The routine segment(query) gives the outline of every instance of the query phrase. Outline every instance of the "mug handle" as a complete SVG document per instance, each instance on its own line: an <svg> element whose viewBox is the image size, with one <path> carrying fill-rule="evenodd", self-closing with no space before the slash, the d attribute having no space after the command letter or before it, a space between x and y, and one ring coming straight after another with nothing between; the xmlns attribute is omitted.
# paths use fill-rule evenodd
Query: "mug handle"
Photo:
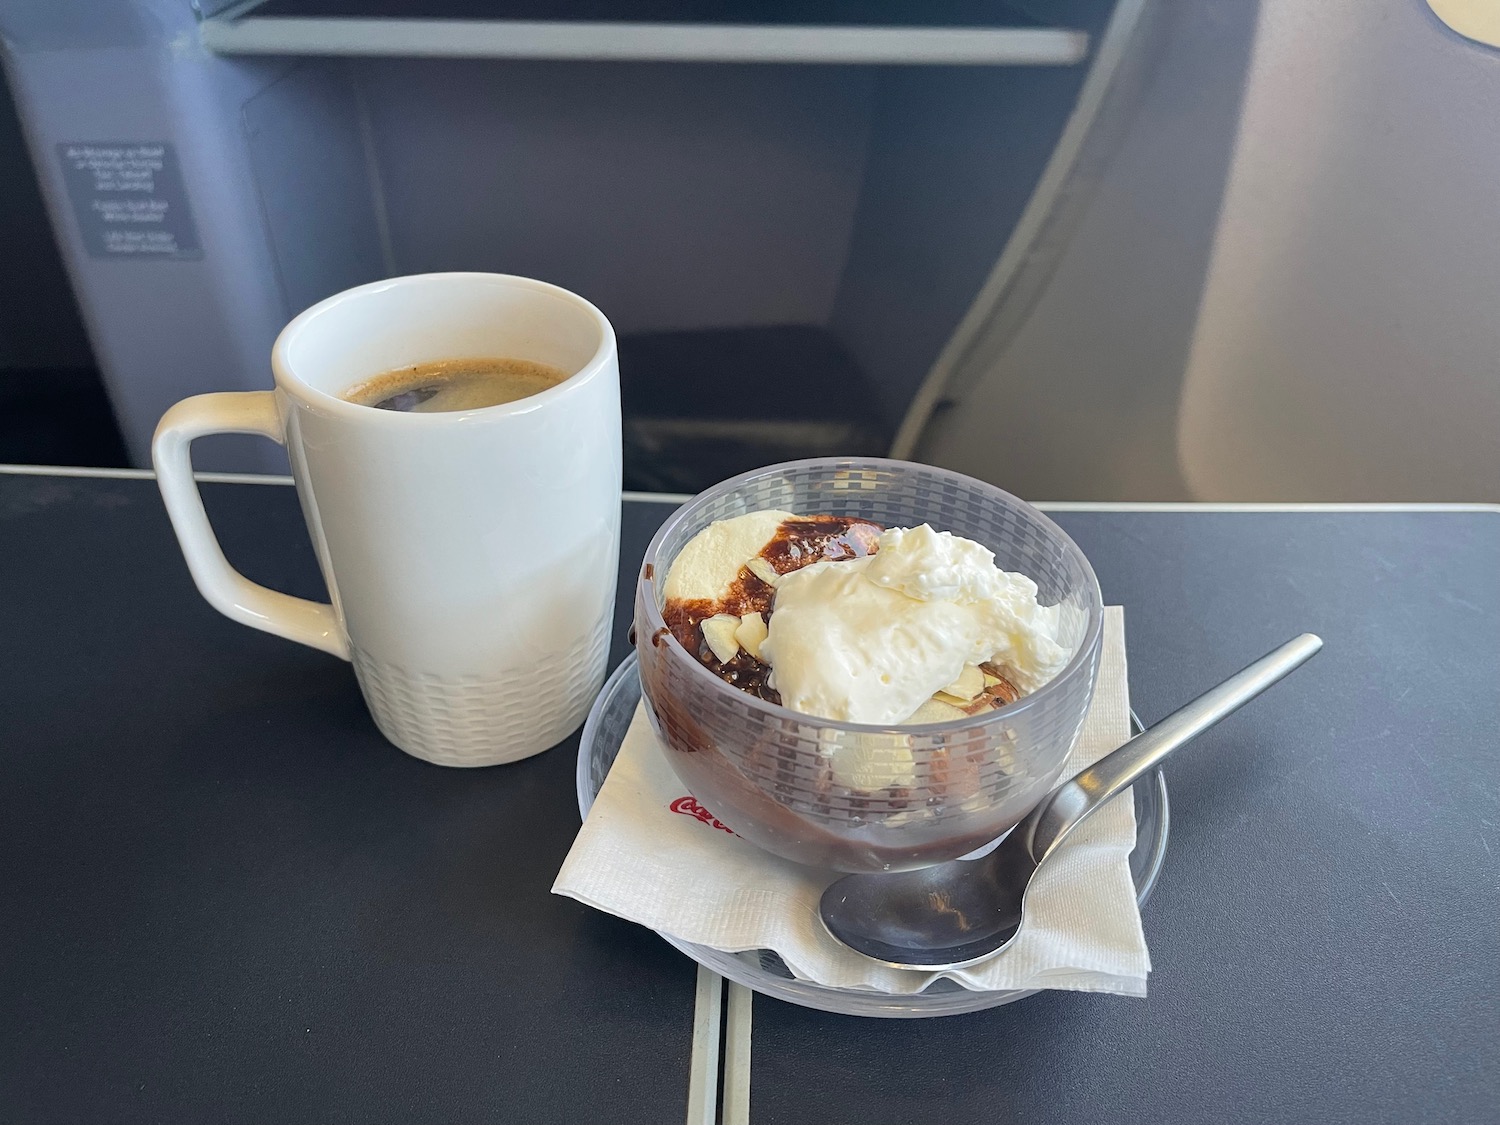
<svg viewBox="0 0 1500 1125"><path fill-rule="evenodd" d="M209 523L192 470L190 447L194 438L217 433L259 434L285 445L285 435L272 391L210 393L190 397L175 404L163 416L152 441L152 459L164 503L195 584L206 600L223 614L246 625L349 659L349 649L331 605L283 594L250 581L229 564Z"/></svg>

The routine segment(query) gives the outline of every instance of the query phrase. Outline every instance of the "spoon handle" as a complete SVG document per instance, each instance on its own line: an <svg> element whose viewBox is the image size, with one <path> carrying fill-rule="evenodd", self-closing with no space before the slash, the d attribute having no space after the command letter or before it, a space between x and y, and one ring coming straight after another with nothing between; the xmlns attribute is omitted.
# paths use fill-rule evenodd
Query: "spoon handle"
<svg viewBox="0 0 1500 1125"><path fill-rule="evenodd" d="M1029 831L1030 853L1038 865L1078 825L1174 751L1263 692L1316 654L1323 646L1321 638L1309 633L1294 638L1137 736L1057 788L1020 827Z"/></svg>

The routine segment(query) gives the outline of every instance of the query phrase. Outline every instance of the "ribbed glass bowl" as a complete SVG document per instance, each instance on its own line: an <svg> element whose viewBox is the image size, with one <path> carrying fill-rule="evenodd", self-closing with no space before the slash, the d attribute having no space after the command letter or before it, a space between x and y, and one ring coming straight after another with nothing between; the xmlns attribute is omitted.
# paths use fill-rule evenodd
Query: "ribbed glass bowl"
<svg viewBox="0 0 1500 1125"><path fill-rule="evenodd" d="M889 460L821 458L776 465L731 479L691 499L662 526L647 550L637 588L635 624L641 680L650 721L682 783L723 822L757 845L797 862L847 872L900 871L947 861L977 849L1013 827L1053 785L1076 738L1093 695L1102 636L1102 602L1096 578L1081 550L1041 511L991 485L939 468ZM978 541L995 553L997 566L1028 575L1038 584L1041 604L1061 606L1061 641L1075 653L1055 680L1006 708L950 723L888 727L836 722L800 714L742 692L718 678L672 639L663 619L663 586L671 563L688 540L713 521L767 509L861 517L894 527L924 524ZM901 777L901 784L869 792L839 783L840 776Z"/></svg>

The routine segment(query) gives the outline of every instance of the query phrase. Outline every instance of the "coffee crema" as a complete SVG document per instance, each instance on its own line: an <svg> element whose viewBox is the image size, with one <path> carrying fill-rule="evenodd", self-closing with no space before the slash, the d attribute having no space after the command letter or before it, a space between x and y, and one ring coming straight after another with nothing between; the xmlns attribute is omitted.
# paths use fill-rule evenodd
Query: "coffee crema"
<svg viewBox="0 0 1500 1125"><path fill-rule="evenodd" d="M421 413L463 411L518 401L554 387L569 377L569 373L553 365L519 358L478 358L431 361L389 371L346 388L339 397L354 404L389 410Z"/></svg>

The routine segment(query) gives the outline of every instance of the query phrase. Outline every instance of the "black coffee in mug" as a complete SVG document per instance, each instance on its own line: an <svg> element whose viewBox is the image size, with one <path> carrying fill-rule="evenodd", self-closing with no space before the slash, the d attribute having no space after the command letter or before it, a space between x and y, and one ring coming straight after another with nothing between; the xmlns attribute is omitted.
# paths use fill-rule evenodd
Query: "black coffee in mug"
<svg viewBox="0 0 1500 1125"><path fill-rule="evenodd" d="M386 372L347 388L340 396L352 403L382 409L419 413L461 411L513 402L543 392L568 378L568 372L549 364L517 358L442 359Z"/></svg>

